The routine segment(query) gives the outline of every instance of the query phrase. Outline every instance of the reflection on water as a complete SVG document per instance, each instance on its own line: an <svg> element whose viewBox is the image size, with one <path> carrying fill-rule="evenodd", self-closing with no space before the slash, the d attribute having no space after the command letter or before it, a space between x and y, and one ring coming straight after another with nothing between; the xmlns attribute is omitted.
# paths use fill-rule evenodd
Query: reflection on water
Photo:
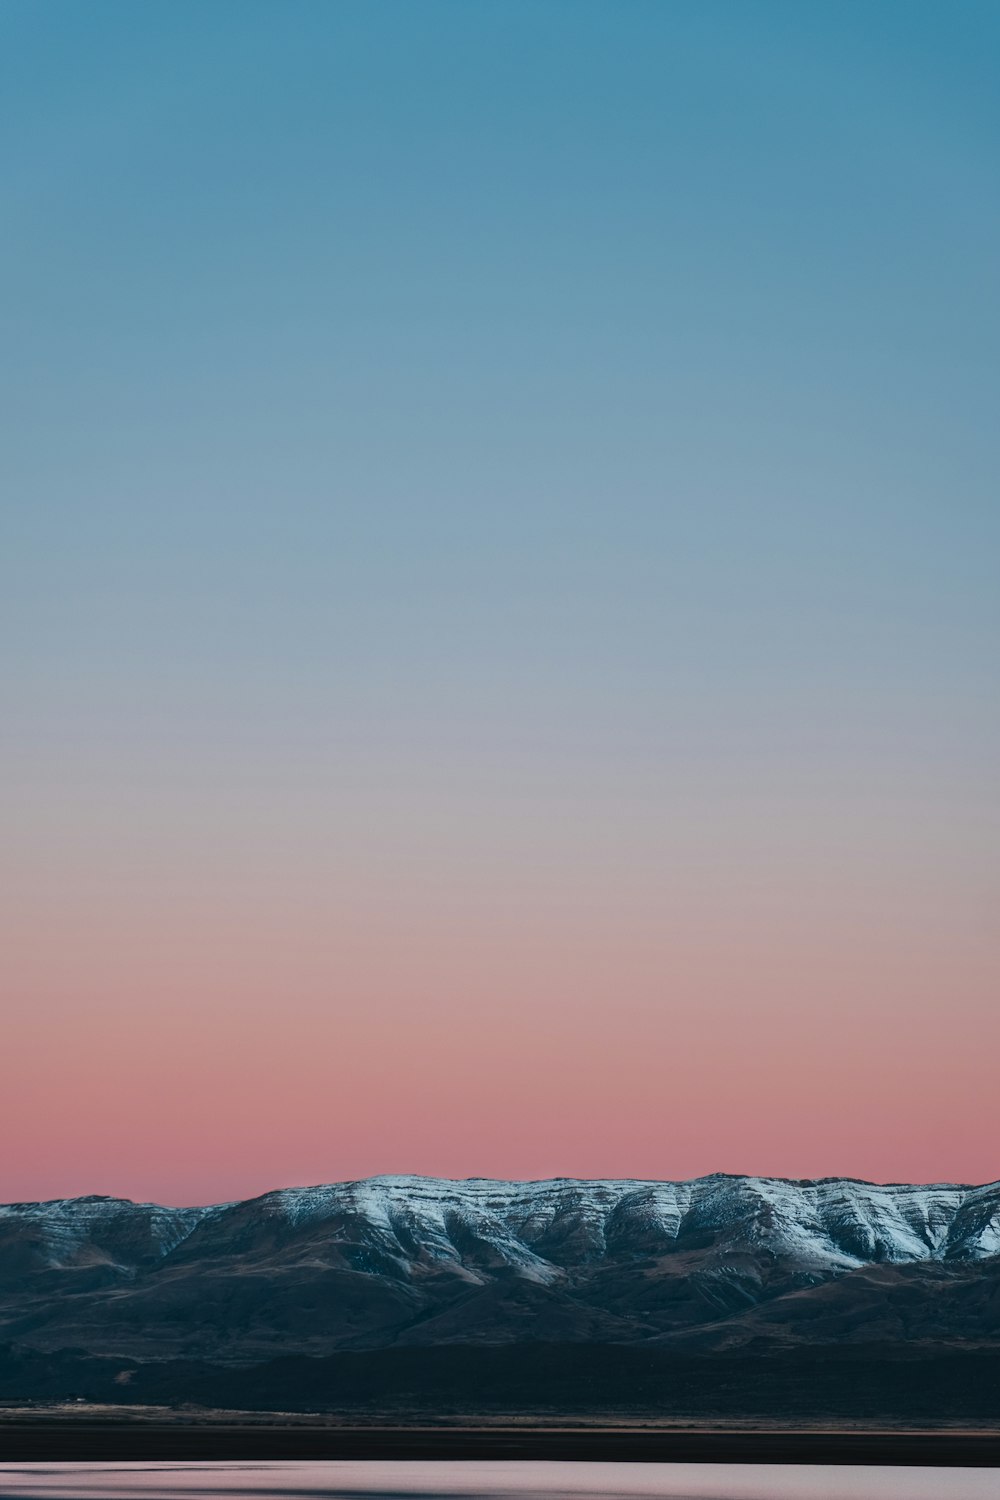
<svg viewBox="0 0 1000 1500"><path fill-rule="evenodd" d="M754 1465L453 1460L444 1462L369 1461L216 1463L0 1464L0 1495L5 1500L131 1500L214 1500L218 1497L285 1500L380 1500L503 1500L511 1495L526 1500L583 1500L593 1497L622 1500L664 1497L675 1500L999 1500L1000 1474L994 1469L779 1465Z"/></svg>

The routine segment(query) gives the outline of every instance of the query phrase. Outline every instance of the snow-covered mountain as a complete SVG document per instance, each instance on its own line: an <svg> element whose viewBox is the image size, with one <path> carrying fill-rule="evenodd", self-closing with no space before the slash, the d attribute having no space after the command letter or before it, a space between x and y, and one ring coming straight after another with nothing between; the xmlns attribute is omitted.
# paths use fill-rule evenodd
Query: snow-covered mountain
<svg viewBox="0 0 1000 1500"><path fill-rule="evenodd" d="M687 1182L553 1180L530 1183L395 1177L272 1192L246 1202L177 1210L101 1197L0 1206L0 1340L51 1349L70 1345L138 1357L192 1354L229 1358L435 1343L553 1341L623 1343L699 1338L734 1343L753 1337L864 1339L890 1322L892 1337L1000 1337L1000 1187L878 1185L847 1179L802 1181L716 1175Z"/></svg>
<svg viewBox="0 0 1000 1500"><path fill-rule="evenodd" d="M978 1260L1000 1254L1000 1183L976 1187L948 1185L877 1185L853 1179L796 1180L716 1175L685 1182L559 1179L535 1182L388 1176L322 1186L277 1190L243 1202L205 1207L171 1208L99 1196L0 1206L0 1275L16 1269L10 1251L23 1270L104 1265L121 1270L138 1269L173 1256L250 1254L275 1240L319 1236L333 1257L351 1265L358 1258L350 1230L404 1274L448 1267L476 1282L503 1267L531 1281L552 1282L566 1268L625 1252L672 1253L710 1238L716 1259L731 1253L766 1251L795 1260L804 1269L840 1273L866 1264Z"/></svg>

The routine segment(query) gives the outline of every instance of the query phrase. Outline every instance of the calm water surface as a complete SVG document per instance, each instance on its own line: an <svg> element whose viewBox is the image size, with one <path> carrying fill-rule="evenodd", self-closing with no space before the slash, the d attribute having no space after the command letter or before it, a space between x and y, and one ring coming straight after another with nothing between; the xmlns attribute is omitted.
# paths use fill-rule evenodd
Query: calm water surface
<svg viewBox="0 0 1000 1500"><path fill-rule="evenodd" d="M345 1500L495 1500L513 1496L525 1500L584 1500L601 1496L619 1500L671 1497L690 1500L1000 1500L1000 1470L855 1466L755 1465L493 1461L334 1461L330 1462L51 1464L0 1465L0 1495L6 1500L22 1496L38 1500L186 1500L248 1497L252 1500L307 1500L311 1497L341 1497Z"/></svg>

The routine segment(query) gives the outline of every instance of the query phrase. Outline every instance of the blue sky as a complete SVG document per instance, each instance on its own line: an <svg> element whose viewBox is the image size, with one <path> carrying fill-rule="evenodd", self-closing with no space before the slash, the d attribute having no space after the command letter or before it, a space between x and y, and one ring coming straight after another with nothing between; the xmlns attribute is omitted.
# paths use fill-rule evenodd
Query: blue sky
<svg viewBox="0 0 1000 1500"><path fill-rule="evenodd" d="M337 590L394 593L365 632L406 628L407 579L415 585L422 628L435 635L449 620L425 616L427 584L474 622L533 654L560 599L586 633L606 642L632 569L667 628L674 615L712 639L750 615L775 673L789 609L823 649L830 613L861 612L879 643L901 609L918 669L978 568L991 526L993 356L996 348L997 116L989 62L998 27L993 7L898 5L92 5L6 6L9 234L6 239L8 462L26 534L17 572L37 603L51 567L66 611L106 582L142 615L160 594L170 615L182 586L202 652L227 597L238 613L259 574L284 565L307 584L317 548ZM279 652L301 638L303 621L270 619ZM50 598L32 636L60 626Z"/></svg>

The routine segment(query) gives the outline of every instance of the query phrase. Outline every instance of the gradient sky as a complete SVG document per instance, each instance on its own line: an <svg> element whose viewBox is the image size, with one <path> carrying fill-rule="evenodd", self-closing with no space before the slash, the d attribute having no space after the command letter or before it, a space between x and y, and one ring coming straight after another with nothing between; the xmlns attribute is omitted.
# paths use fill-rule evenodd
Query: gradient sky
<svg viewBox="0 0 1000 1500"><path fill-rule="evenodd" d="M101 1191L190 1203L372 1173L685 1177L714 1170L976 1181L1000 1177L998 358L1000 354L1000 8L991 0L604 0L5 1L0 10L2 558L3 993L0 1199Z"/></svg>

